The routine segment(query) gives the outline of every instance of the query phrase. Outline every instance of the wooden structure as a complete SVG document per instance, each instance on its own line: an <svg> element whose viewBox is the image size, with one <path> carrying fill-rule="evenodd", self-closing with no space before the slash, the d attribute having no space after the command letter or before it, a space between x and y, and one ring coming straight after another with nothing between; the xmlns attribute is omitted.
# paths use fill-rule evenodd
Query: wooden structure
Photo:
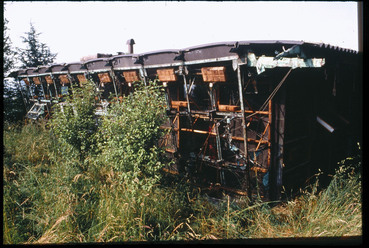
<svg viewBox="0 0 369 248"><path fill-rule="evenodd" d="M89 60L84 63L75 63L50 66L49 70L41 71L41 68L13 72L12 76L29 83L24 87L32 87L32 98L38 97L36 101L48 100L47 93L37 92L35 88L50 87L54 85L55 95L51 90L49 96L63 98L62 94L57 94L59 85L81 87L87 78L93 79L101 95L97 102L106 102L128 94L132 91L132 84L138 81L145 82L149 79L159 79L165 88L167 103L168 122L162 127L172 132L161 142L169 156L176 161L176 165L166 168L169 172L187 175L199 184L226 189L251 196L258 192L275 200L279 198L282 185L288 189L301 184L319 168L333 168L337 160L349 155L357 141L361 139L361 90L362 83L359 55L354 51L322 44L307 43L300 41L242 41L207 44L178 50L165 50L139 54L120 55Z"/></svg>

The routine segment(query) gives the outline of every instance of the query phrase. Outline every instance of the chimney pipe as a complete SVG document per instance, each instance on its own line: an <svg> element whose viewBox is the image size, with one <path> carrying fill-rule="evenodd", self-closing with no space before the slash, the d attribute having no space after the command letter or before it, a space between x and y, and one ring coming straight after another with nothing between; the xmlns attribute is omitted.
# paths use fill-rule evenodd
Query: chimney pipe
<svg viewBox="0 0 369 248"><path fill-rule="evenodd" d="M363 2L359 2L357 3L358 21L358 50L361 54L363 51Z"/></svg>
<svg viewBox="0 0 369 248"><path fill-rule="evenodd" d="M128 39L130 40L127 40L126 44L128 45L128 54L133 54L133 46L135 43L136 42L132 39Z"/></svg>

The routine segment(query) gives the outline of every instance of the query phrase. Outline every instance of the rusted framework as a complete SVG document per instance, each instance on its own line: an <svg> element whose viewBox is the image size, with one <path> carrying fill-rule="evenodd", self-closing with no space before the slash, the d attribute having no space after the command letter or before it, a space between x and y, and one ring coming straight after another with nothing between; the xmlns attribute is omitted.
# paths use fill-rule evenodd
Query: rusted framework
<svg viewBox="0 0 369 248"><path fill-rule="evenodd" d="M296 41L244 41L240 42L214 43L178 50L165 50L139 54L130 54L99 58L80 63L61 64L17 71L12 76L24 81L29 93L26 102L32 101L45 104L48 112L52 104L62 102L72 87L83 87L83 83L88 79L92 79L96 84L96 88L99 92L97 114L104 114L110 102L132 93L132 84L138 81L146 82L150 79L158 79L166 91L168 121L161 127L170 130L169 134L159 142L176 162L174 166L165 169L170 173L189 175L197 184L227 189L242 194L252 196L258 192L265 197L270 193L272 198L278 198L282 186L301 184L305 178L326 162L330 165L338 158L337 154L344 156L360 134L352 130L360 129L360 115L353 114L353 109L360 108L361 101L357 100L360 95L361 79L357 55L354 51L318 44L307 43Z"/></svg>

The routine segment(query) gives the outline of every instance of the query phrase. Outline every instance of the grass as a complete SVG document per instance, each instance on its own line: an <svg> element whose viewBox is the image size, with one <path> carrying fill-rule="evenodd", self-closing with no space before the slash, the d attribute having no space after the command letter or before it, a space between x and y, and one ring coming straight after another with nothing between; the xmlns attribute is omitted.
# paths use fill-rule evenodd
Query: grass
<svg viewBox="0 0 369 248"><path fill-rule="evenodd" d="M162 182L149 189L140 188L138 192L133 192L127 183L121 179L120 172L111 168L91 163L87 169L81 170L78 159L63 157L63 149L68 149L56 145L49 131L44 124L30 124L23 127L4 126L3 205L3 244L30 244L104 242L166 241L215 240L242 240L266 238L327 237L362 236L361 157L349 158L341 164L328 187L318 192L319 179L309 187L303 190L299 196L274 206L261 201L251 206L247 198L234 199L226 195L216 204L211 203L200 191L178 178Z"/></svg>

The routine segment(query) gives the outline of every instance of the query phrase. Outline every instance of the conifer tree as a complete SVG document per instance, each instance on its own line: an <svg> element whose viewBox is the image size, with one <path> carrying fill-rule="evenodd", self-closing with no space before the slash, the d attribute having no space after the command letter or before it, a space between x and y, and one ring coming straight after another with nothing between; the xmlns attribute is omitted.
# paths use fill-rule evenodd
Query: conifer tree
<svg viewBox="0 0 369 248"><path fill-rule="evenodd" d="M49 47L44 43L40 42L39 37L41 33L37 33L32 23L30 23L30 31L25 33L27 35L24 37L20 37L23 39L23 43L25 43L27 47L24 49L19 49L19 59L22 64L22 68L32 67L36 67L41 65L45 65L53 63L57 55L56 53L51 53Z"/></svg>
<svg viewBox="0 0 369 248"><path fill-rule="evenodd" d="M15 69L17 61L17 51L13 48L11 40L8 34L9 29L7 25L9 21L5 17L3 20L4 24L3 35L3 78L2 82L3 96L2 107L3 105L3 121L8 122L15 122L22 119L25 114L25 110L24 105L21 94L17 88L15 82L10 78L6 78L13 68Z"/></svg>
<svg viewBox="0 0 369 248"><path fill-rule="evenodd" d="M10 70L14 68L16 61L16 51L13 49L11 40L7 33L8 29L7 24L8 24L8 20L5 18L4 19L3 41L3 64L3 68L4 78L10 71Z"/></svg>

